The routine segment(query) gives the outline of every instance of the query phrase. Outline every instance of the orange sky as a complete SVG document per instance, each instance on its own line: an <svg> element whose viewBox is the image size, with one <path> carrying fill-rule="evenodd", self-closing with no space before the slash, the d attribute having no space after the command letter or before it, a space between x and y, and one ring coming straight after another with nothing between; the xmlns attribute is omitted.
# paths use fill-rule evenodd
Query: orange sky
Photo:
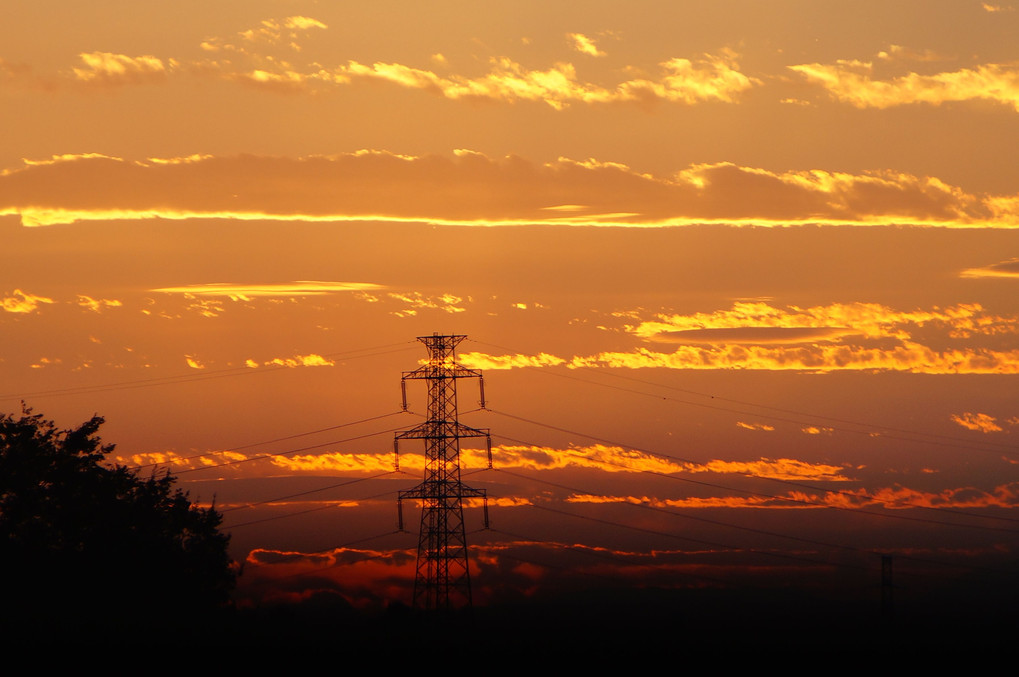
<svg viewBox="0 0 1019 677"><path fill-rule="evenodd" d="M42 1L0 7L0 260L0 397L9 412L26 403L67 427L99 412L123 463L169 465L197 498L223 506L236 558L250 561L251 599L307 595L301 574L329 561L336 588L354 599L351 580L378 582L361 605L405 594L415 536L396 533L395 493L420 481L420 449L401 449L401 473L392 472L392 433L420 420L399 410L399 377L426 354L414 337L438 332L467 334L459 351L464 365L484 371L490 410L464 413L466 424L493 430L496 468L465 453L470 485L489 490L495 531L477 533L481 586L491 598L561 579L556 566L605 568L569 548L612 550L626 576L681 587L712 566L724 582L734 552L800 553L808 564L861 558L877 582L882 552L992 566L1016 560L1019 488L1019 178L1014 157L1019 105L1018 7L1008 3L745 1L595 3L326 3L313 0L149 3ZM461 411L476 410L473 390L461 396ZM424 410L424 393L412 390L412 411ZM671 553L654 565L644 560L654 550Z"/></svg>

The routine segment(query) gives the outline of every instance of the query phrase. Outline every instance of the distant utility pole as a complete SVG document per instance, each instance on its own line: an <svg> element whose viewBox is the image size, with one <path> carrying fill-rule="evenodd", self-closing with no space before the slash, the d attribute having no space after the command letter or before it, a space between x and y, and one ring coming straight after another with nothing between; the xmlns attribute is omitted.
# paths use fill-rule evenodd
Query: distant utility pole
<svg viewBox="0 0 1019 677"><path fill-rule="evenodd" d="M881 583L881 615L883 620L887 623L893 621L894 613L893 592L894 588L892 580L893 568L893 559L891 555L881 555L882 570Z"/></svg>
<svg viewBox="0 0 1019 677"><path fill-rule="evenodd" d="M485 528L489 527L486 490L473 489L462 485L459 459L461 438L482 437L487 438L488 466L492 466L491 438L489 431L471 428L458 422L456 380L464 378L479 378L481 408L485 407L484 390L481 371L464 368L455 361L455 348L466 336L436 334L417 338L428 348L428 362L415 370L403 373L401 384L403 395L403 409L407 410L406 380L423 379L427 382L428 397L427 420L414 428L396 433L394 447L399 468L399 441L406 439L425 439L425 465L423 482L412 489L398 492L399 526L403 530L402 503L403 499L416 499L422 502L422 511L413 599L413 607L434 610L442 610L471 605L472 601L463 515L463 498L481 498L484 506Z"/></svg>

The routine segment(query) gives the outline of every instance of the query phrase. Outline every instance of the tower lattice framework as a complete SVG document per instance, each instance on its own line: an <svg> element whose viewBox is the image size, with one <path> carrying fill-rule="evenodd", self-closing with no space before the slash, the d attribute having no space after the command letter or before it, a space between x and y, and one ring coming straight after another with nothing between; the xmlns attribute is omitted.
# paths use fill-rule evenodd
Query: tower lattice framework
<svg viewBox="0 0 1019 677"><path fill-rule="evenodd" d="M400 528L403 529L402 504L403 499L416 499L422 503L421 521L413 598L414 607L428 609L449 609L472 604L468 557L463 514L464 498L481 498L485 509L485 528L489 527L486 491L467 487L461 481L460 458L460 438L485 437L487 441L488 465L492 465L490 432L461 424L458 419L456 381L465 378L478 378L482 409L485 405L482 372L464 367L455 362L455 348L466 336L436 334L417 338L427 347L429 355L427 363L415 370L403 373L401 383L403 394L403 409L407 409L406 381L410 379L426 380L428 395L427 420L414 428L396 433L393 444L399 467L399 440L423 439L425 443L424 480L414 488L399 492L398 499Z"/></svg>

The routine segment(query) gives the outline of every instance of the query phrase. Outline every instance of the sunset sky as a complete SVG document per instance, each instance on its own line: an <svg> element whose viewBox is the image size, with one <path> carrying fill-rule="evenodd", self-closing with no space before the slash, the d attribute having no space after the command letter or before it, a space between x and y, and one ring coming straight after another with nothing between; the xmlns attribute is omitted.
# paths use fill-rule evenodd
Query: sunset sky
<svg viewBox="0 0 1019 677"><path fill-rule="evenodd" d="M333 590L363 608L410 600L418 511L405 504L406 533L397 533L396 494L421 480L421 447L401 444L400 472L394 472L392 435L422 421L425 388L409 382L410 412L400 411L400 377L427 355L418 335L465 333L459 360L484 373L488 410L478 410L477 384L464 381L459 398L463 423L493 432L495 468L489 470L477 440L464 441L465 483L488 490L492 530L483 531L481 510L466 511L477 601L493 602L621 581L637 586L837 585L875 595L885 554L916 592L944 575L992 580L1019 562L1019 4L955 0L833 3L813 0L347 3L308 0L120 1L10 0L0 9L0 409L17 413L21 402L68 428L100 413L118 461L148 473L170 468L193 498L223 510L234 558L245 563L239 594L249 602L296 600Z"/></svg>

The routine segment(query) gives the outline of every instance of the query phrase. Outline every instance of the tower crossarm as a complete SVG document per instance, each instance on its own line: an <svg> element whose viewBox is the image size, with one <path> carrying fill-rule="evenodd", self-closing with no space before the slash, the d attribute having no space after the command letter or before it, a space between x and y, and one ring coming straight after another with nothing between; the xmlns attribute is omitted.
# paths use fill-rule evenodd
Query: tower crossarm
<svg viewBox="0 0 1019 677"><path fill-rule="evenodd" d="M406 379L459 378L482 378L482 372L479 370L471 369L451 361L436 364L430 363L423 365L417 369L403 373L401 378Z"/></svg>
<svg viewBox="0 0 1019 677"><path fill-rule="evenodd" d="M408 499L417 499L421 500L455 498L486 498L487 494L485 489L475 489L456 482L429 482L425 481L411 489L398 491L399 500Z"/></svg>
<svg viewBox="0 0 1019 677"><path fill-rule="evenodd" d="M426 421L410 429L396 433L395 438L399 440L406 439L450 439L476 437L490 437L489 429L476 429L454 421Z"/></svg>

